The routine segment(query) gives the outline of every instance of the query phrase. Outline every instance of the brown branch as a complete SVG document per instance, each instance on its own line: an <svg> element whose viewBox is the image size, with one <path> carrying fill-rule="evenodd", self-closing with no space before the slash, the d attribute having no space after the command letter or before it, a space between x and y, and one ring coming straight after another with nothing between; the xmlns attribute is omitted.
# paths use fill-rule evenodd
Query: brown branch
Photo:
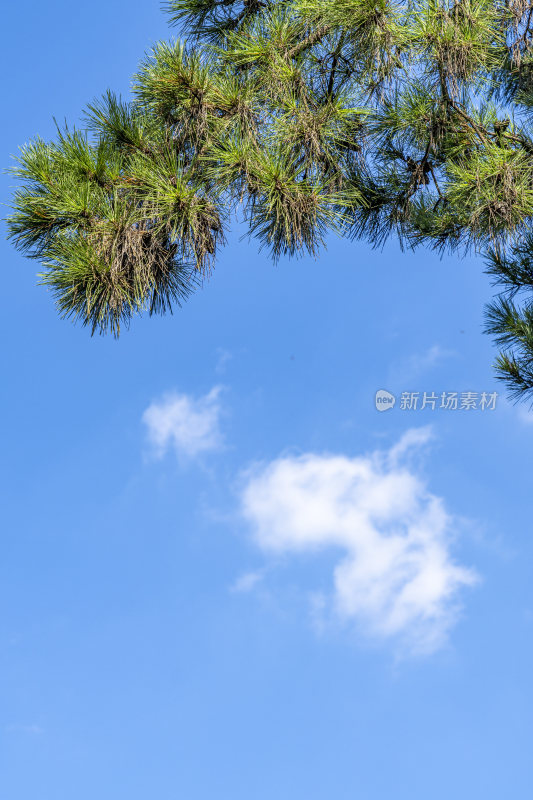
<svg viewBox="0 0 533 800"><path fill-rule="evenodd" d="M332 26L328 25L323 25L317 29L288 53L290 58L295 58L308 48L313 46L323 39L332 29Z"/></svg>
<svg viewBox="0 0 533 800"><path fill-rule="evenodd" d="M465 113L461 109L452 99L448 99L448 103L456 112L473 130L486 147L490 144L490 143L486 136L489 136L488 132L476 123Z"/></svg>
<svg viewBox="0 0 533 800"><path fill-rule="evenodd" d="M429 164L429 170L433 178L435 185L436 188L439 195L439 202L445 199L440 188L434 169L432 164Z"/></svg>
<svg viewBox="0 0 533 800"><path fill-rule="evenodd" d="M334 54L332 64L327 94L330 99L333 95L334 84L339 57L345 39L345 35L343 34L340 39Z"/></svg>
<svg viewBox="0 0 533 800"><path fill-rule="evenodd" d="M531 26L533 19L533 5L530 5L529 11L527 19L525 24L525 28L521 36L512 44L511 51L520 53L520 50L522 43L526 49L528 45L528 37L531 37L532 31Z"/></svg>

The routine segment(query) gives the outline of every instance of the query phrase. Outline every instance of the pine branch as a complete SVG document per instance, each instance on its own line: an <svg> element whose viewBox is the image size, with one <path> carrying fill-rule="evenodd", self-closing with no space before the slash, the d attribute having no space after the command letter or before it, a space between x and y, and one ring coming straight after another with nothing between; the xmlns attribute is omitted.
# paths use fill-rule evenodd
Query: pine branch
<svg viewBox="0 0 533 800"><path fill-rule="evenodd" d="M497 371L517 396L533 391L533 148L527 116L533 106L533 54L530 50L533 5L525 0L461 0L455 4L426 0L406 3L384 0L174 0L167 5L172 22L181 26L184 41L158 44L142 62L134 81L133 101L128 104L110 92L86 109L87 131L59 129L53 142L33 141L22 150L14 172L19 182L7 228L16 247L44 265L43 281L53 292L61 314L80 320L94 331L119 332L138 312L163 313L182 301L213 266L224 239L230 212L247 220L250 235L276 258L318 253L332 231L379 246L394 235L405 248L424 244L442 251L489 251L489 273L501 292L487 312L487 329L502 350Z"/></svg>
<svg viewBox="0 0 533 800"><path fill-rule="evenodd" d="M307 36L304 40L294 47L289 53L289 58L294 59L301 55L305 51L311 48L323 40L331 31L332 27L328 25L323 25L315 31Z"/></svg>

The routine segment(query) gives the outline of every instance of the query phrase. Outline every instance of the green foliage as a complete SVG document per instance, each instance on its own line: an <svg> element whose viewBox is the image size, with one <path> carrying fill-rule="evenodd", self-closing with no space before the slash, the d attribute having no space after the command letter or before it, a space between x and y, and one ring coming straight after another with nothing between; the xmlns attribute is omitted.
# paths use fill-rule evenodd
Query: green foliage
<svg viewBox="0 0 533 800"><path fill-rule="evenodd" d="M533 259L533 142L528 131L533 99L533 0L510 0L174 0L166 5L171 23L179 26L185 40L158 44L142 61L133 82L133 101L126 104L110 93L86 109L87 132L61 130L52 144L36 140L23 148L15 172L20 181L9 226L15 245L44 264L43 282L53 290L61 313L80 320L94 331L118 331L137 312L163 313L184 299L214 264L231 216L248 221L250 235L275 258L319 253L329 231L379 244L395 234L403 245L489 252L489 270L503 291L487 312L487 328L502 349L496 368L517 397L533 393L533 290L529 265Z"/></svg>
<svg viewBox="0 0 533 800"><path fill-rule="evenodd" d="M112 94L90 109L92 125L99 126L100 135L93 144L80 132L59 131L57 142L48 144L38 140L23 148L14 172L23 182L14 199L14 212L9 221L11 236L19 249L42 262L46 270L41 281L52 290L62 315L78 319L94 331L119 333L121 324L128 323L133 314L147 308L150 313L163 312L185 299L197 283L194 264L203 265L214 252L216 239L222 234L221 217L213 204L206 201L203 185L195 187L193 178L179 173L175 151L155 135L150 135L141 118L134 118Z"/></svg>
<svg viewBox="0 0 533 800"><path fill-rule="evenodd" d="M208 41L215 42L223 40L226 34L235 29L269 7L274 7L276 3L265 0L212 0L172 0L167 5L171 25L180 25L182 30L192 38L201 38Z"/></svg>
<svg viewBox="0 0 533 800"><path fill-rule="evenodd" d="M487 270L501 294L488 307L486 313L486 332L493 336L497 344L502 350L496 362L497 375L506 382L512 396L517 399L533 400L533 235L531 231L505 253L497 249L490 249L487 259Z"/></svg>

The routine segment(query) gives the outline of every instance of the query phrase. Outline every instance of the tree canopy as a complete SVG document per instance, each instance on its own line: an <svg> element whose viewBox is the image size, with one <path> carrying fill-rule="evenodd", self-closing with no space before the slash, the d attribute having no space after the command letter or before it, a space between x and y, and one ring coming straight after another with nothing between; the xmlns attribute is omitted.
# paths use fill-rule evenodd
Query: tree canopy
<svg viewBox="0 0 533 800"><path fill-rule="evenodd" d="M162 313L183 302L213 265L233 216L246 221L250 235L275 258L318 253L330 231L379 246L395 235L404 247L426 246L462 254L470 250L483 254L498 294L486 313L486 328L501 349L495 368L516 398L533 399L533 142L530 131L533 108L533 3L528 0L251 0L175 0L167 5L169 21L179 27L182 39L159 43L143 60L132 82L133 99L126 103L111 91L86 108L84 128L61 128L53 142L36 139L23 147L14 172L20 180L8 225L15 246L44 265L41 280L52 292L62 315L79 320L93 331L117 334L136 312Z"/></svg>

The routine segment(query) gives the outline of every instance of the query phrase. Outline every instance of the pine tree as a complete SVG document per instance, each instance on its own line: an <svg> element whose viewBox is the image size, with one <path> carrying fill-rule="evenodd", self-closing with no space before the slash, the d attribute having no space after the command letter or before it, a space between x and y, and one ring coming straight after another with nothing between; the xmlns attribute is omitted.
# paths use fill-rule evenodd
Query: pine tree
<svg viewBox="0 0 533 800"><path fill-rule="evenodd" d="M171 24L179 26L182 39L159 44L141 63L133 82L133 100L127 104L110 92L87 108L84 130L60 129L54 142L34 141L23 148L15 172L21 181L8 225L14 245L43 264L42 282L54 293L60 312L90 326L92 331L118 333L136 312L162 313L185 300L214 264L232 216L246 220L250 235L275 258L318 253L330 231L379 246L393 234L403 246L485 254L489 272L501 291L487 311L487 329L502 349L495 368L517 398L533 399L533 140L529 134L533 100L533 3L529 0L245 0L172 0L167 9Z"/></svg>

